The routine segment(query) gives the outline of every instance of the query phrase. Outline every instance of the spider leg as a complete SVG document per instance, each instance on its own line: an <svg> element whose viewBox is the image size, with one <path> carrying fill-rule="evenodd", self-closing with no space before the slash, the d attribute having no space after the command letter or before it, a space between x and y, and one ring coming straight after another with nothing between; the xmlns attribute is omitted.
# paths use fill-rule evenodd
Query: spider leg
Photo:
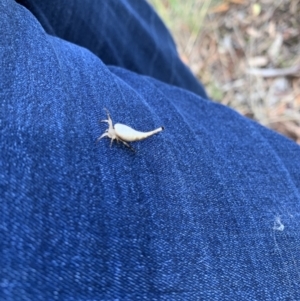
<svg viewBox="0 0 300 301"><path fill-rule="evenodd" d="M111 119L110 114L107 108L104 108L105 112L106 111L108 118L109 119Z"/></svg>
<svg viewBox="0 0 300 301"><path fill-rule="evenodd" d="M133 151L135 152L135 149L130 145L126 142L120 139L119 139L122 143Z"/></svg>
<svg viewBox="0 0 300 301"><path fill-rule="evenodd" d="M108 133L106 132L102 134L96 141L96 143L100 141L100 139L104 138L102 137L107 137L108 135Z"/></svg>
<svg viewBox="0 0 300 301"><path fill-rule="evenodd" d="M111 138L110 147L112 147L113 141L115 138Z"/></svg>
<svg viewBox="0 0 300 301"><path fill-rule="evenodd" d="M110 115L109 111L105 108L103 109L106 111L107 115L107 120L104 121L107 122L109 124L109 128L113 129L114 127L113 126L113 122Z"/></svg>

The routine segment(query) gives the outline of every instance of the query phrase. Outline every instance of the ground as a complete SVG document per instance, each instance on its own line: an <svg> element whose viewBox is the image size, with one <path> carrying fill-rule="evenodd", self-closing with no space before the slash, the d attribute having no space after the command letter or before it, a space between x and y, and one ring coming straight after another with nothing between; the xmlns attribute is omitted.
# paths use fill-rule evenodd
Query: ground
<svg viewBox="0 0 300 301"><path fill-rule="evenodd" d="M196 76L204 83L210 98L233 108L248 117L287 136L300 144L300 0L226 0L149 0L163 19L173 35L178 47L178 51L182 59L191 69Z"/></svg>

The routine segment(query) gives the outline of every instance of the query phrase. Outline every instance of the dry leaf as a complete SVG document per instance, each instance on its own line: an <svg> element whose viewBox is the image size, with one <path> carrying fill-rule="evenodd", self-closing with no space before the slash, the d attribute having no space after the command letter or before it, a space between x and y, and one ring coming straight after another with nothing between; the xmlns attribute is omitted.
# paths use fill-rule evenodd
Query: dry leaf
<svg viewBox="0 0 300 301"><path fill-rule="evenodd" d="M242 4L240 5L247 4L247 0L229 0L229 2L236 4Z"/></svg>
<svg viewBox="0 0 300 301"><path fill-rule="evenodd" d="M252 27L250 27L246 29L247 34L250 36L255 37L253 38L258 38L262 36L262 33L261 32L257 30Z"/></svg>
<svg viewBox="0 0 300 301"><path fill-rule="evenodd" d="M275 38L276 34L276 27L274 21L270 21L268 28L268 33L271 38Z"/></svg>
<svg viewBox="0 0 300 301"><path fill-rule="evenodd" d="M272 128L281 133L289 137L294 140L298 143L300 142L300 128L296 123L292 122L277 122L272 125Z"/></svg>
<svg viewBox="0 0 300 301"><path fill-rule="evenodd" d="M268 63L268 58L265 56L255 56L257 57L252 57L248 59L248 62L249 66L254 67L262 67L267 65Z"/></svg>
<svg viewBox="0 0 300 301"><path fill-rule="evenodd" d="M276 62L276 58L277 59L279 54L281 50L281 47L283 43L283 38L282 34L278 33L277 32L275 40L273 42L268 51L268 55L270 56L271 60Z"/></svg>
<svg viewBox="0 0 300 301"><path fill-rule="evenodd" d="M210 9L210 12L213 13L222 13L228 11L229 7L229 4L227 3L223 3L221 4L216 6Z"/></svg>

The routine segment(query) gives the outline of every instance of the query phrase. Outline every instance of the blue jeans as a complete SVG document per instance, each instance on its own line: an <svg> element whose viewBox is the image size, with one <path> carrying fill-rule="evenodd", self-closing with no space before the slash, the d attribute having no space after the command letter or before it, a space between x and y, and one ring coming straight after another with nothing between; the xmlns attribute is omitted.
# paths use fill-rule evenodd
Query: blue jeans
<svg viewBox="0 0 300 301"><path fill-rule="evenodd" d="M293 142L241 116L232 110L207 99L204 89L179 59L172 39L163 24L148 4L141 0L78 1L59 1L23 0L21 5L11 0L1 0L0 5L0 284L0 300L273 300L300 300L300 147ZM133 142L134 152L122 144L114 143L111 148L109 139L95 140L107 129L107 124L98 121L106 118L105 108L109 109L114 123L120 122L142 131L148 131L163 125L166 130L143 141Z"/></svg>

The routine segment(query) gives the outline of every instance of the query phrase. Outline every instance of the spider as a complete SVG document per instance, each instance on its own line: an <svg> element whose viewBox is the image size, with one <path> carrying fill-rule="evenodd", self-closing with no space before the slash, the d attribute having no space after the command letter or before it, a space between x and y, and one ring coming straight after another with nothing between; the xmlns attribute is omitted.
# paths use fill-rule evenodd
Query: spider
<svg viewBox="0 0 300 301"><path fill-rule="evenodd" d="M126 142L130 142L142 140L147 138L159 132L164 130L163 126L151 131L146 132L142 132L135 130L132 128L126 125L118 123L114 125L113 124L109 111L106 108L105 110L107 114L107 119L105 120L101 120L101 122L105 122L108 123L108 129L98 138L96 142L99 142L103 137L107 137L111 139L110 145L111 147L113 142L115 139L118 143L120 141L126 146L132 150L135 151L133 147L132 147Z"/></svg>

